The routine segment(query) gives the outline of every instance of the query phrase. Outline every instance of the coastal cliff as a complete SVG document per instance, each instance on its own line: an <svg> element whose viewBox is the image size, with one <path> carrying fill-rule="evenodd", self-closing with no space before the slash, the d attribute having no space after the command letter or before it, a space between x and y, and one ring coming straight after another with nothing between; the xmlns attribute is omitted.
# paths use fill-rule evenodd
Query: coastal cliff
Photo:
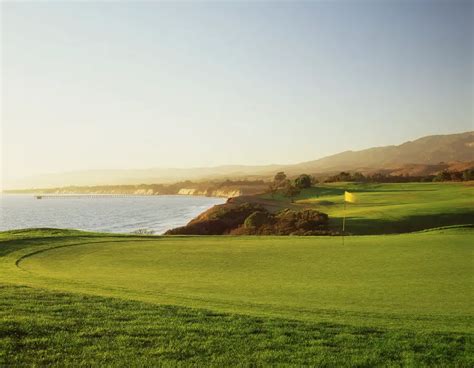
<svg viewBox="0 0 474 368"><path fill-rule="evenodd" d="M217 205L200 214L186 225L166 231L165 235L302 235L306 236L311 235L335 235L328 229L328 215L317 210L302 208L296 209L284 208L274 213L269 210L263 205L257 202L246 202L240 203L229 199L226 204Z"/></svg>
<svg viewBox="0 0 474 368"><path fill-rule="evenodd" d="M242 190L238 189L230 189L206 190L202 190L190 188L183 188L178 191L178 195L187 195L200 196L219 197L230 198L237 197L243 195Z"/></svg>
<svg viewBox="0 0 474 368"><path fill-rule="evenodd" d="M151 196L158 195L177 195L200 196L228 198L259 194L263 193L267 190L268 184L262 181L230 181L229 180L222 182L208 182L194 183L189 181L167 185L161 184L118 185L90 186L73 186L53 188L37 188L18 190L7 190L3 193L10 194L33 194L37 195L46 194L54 195L75 194L87 194L91 195L98 194L131 195L147 195Z"/></svg>

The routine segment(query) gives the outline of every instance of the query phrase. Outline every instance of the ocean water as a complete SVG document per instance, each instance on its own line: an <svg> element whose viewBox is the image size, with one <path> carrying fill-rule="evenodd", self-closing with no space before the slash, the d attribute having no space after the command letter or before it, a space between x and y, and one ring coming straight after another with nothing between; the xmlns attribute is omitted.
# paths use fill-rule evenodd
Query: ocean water
<svg viewBox="0 0 474 368"><path fill-rule="evenodd" d="M117 233L129 233L139 229L153 230L157 234L161 234L169 229L184 225L199 214L214 205L224 203L227 199L221 198L190 196L141 196L119 197L100 197L94 198L88 197L50 198L37 199L32 195L0 195L0 230L7 230L40 227L64 228Z"/></svg>

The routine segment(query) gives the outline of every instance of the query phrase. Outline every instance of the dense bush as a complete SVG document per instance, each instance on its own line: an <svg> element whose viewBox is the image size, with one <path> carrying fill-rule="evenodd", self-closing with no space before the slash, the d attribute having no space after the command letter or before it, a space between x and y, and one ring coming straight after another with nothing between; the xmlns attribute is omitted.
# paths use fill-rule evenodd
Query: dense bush
<svg viewBox="0 0 474 368"><path fill-rule="evenodd" d="M184 234L191 235L218 235L227 234L232 230L242 225L247 217L253 213L259 211L265 211L262 206L250 203L237 204L231 203L227 203L222 205L218 205L213 207L188 223L188 225L167 231L165 234L170 235Z"/></svg>
<svg viewBox="0 0 474 368"><path fill-rule="evenodd" d="M462 173L462 177L464 181L467 181L474 180L474 169L468 169L470 170L466 170Z"/></svg>
<svg viewBox="0 0 474 368"><path fill-rule="evenodd" d="M298 210L285 209L275 214L269 212L261 206L252 203L236 204L231 202L223 205L216 206L202 214L185 226L170 230L165 234L172 235L184 234L189 235L220 235L224 234L241 235L315 235L328 234L328 215L312 209Z"/></svg>
<svg viewBox="0 0 474 368"><path fill-rule="evenodd" d="M288 209L284 209L275 215L275 233L281 235L290 235L294 234L303 235L307 232L326 229L328 221L328 215L315 210L309 209L298 211Z"/></svg>
<svg viewBox="0 0 474 368"><path fill-rule="evenodd" d="M469 169L461 172L459 171L451 171L445 170L437 174L433 179L433 181L439 182L446 181L467 181L474 180L474 169Z"/></svg>
<svg viewBox="0 0 474 368"><path fill-rule="evenodd" d="M247 228L258 228L266 224L271 224L272 220L272 219L269 213L265 211L255 211L245 219L244 223L244 227Z"/></svg>
<svg viewBox="0 0 474 368"><path fill-rule="evenodd" d="M312 209L296 210L285 209L275 214L271 214L265 211L261 211L253 213L245 220L244 225L232 230L230 234L239 235L315 235L328 234L328 215Z"/></svg>
<svg viewBox="0 0 474 368"><path fill-rule="evenodd" d="M352 174L347 172L340 172L340 173L329 177L324 180L326 182L365 182L388 183L419 182L429 182L433 181L437 182L452 181L467 181L474 180L474 169L469 169L462 171L454 171L444 170L435 175L414 176L404 175L389 175L382 173L376 173L369 175L363 175L362 173L356 172Z"/></svg>
<svg viewBox="0 0 474 368"><path fill-rule="evenodd" d="M300 192L300 189L294 185L289 181L288 181L285 186L283 190L283 192L284 196L289 197L293 202L293 198L297 196Z"/></svg>
<svg viewBox="0 0 474 368"><path fill-rule="evenodd" d="M279 172L275 175L274 180L275 183L280 183L286 180L287 179L287 175L283 172Z"/></svg>
<svg viewBox="0 0 474 368"><path fill-rule="evenodd" d="M302 189L306 188L310 188L312 184L312 177L306 174L302 174L296 178L295 181L295 186L298 188Z"/></svg>

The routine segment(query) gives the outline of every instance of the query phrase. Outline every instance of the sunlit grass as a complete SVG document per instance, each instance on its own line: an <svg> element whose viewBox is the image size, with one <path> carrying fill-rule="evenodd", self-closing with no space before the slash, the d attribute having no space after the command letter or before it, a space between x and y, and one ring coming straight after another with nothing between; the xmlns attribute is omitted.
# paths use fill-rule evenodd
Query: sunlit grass
<svg viewBox="0 0 474 368"><path fill-rule="evenodd" d="M0 366L46 366L50 367L81 366L147 367L158 366L262 366L279 365L304 366L385 366L389 365L428 366L472 366L472 347L469 335L461 333L441 333L386 329L382 325L376 328L358 327L329 323L313 323L277 318L263 318L171 306L164 306L114 298L106 298L12 286L0 286Z"/></svg>
<svg viewBox="0 0 474 368"><path fill-rule="evenodd" d="M342 230L342 217L346 216L346 231L353 234L375 234L400 233L444 226L474 223L474 186L470 183L396 183L390 184L354 183L333 183L329 184L320 184L315 187L303 190L294 200L297 205L313 207L330 215L330 225L333 230L338 231ZM357 203L348 203L344 208L343 195L345 189L356 194ZM284 207L290 199L278 194L273 198L281 202Z"/></svg>
<svg viewBox="0 0 474 368"><path fill-rule="evenodd" d="M473 230L469 228L461 229L451 229L401 235L348 237L342 245L340 237L135 237L99 235L68 235L64 237L27 239L4 241L6 253L0 260L0 277L15 284L154 302L213 309L228 312L281 317L312 321L326 321L370 326L374 323L412 328L419 326L433 330L465 330L472 313L471 300L472 296L471 279Z"/></svg>
<svg viewBox="0 0 474 368"><path fill-rule="evenodd" d="M472 264L474 236L472 225L472 187L459 184L362 185L335 184L302 191L296 205L314 206L330 214L336 227L342 215L342 192L347 189L358 195L359 203L346 205L348 232L361 233L425 231L392 235L347 236L343 244L341 237L321 237L141 236L89 233L73 230L37 229L0 233L0 366L217 366L241 365L248 366L291 365L296 366L446 366L470 367L474 365L473 338L474 321L472 277Z"/></svg>

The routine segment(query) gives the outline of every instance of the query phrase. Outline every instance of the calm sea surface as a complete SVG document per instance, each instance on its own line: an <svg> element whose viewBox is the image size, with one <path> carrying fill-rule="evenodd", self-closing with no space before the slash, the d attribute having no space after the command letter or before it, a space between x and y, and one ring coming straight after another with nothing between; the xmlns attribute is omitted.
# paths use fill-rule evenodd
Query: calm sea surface
<svg viewBox="0 0 474 368"><path fill-rule="evenodd" d="M188 196L163 196L107 197L92 198L88 197L78 198L49 198L37 199L32 195L1 195L0 200L0 230L6 230L36 227L48 227L77 229L118 233L128 233L140 229L154 230L157 235L171 228L184 225L199 214L214 205L224 203L226 198L216 198Z"/></svg>

